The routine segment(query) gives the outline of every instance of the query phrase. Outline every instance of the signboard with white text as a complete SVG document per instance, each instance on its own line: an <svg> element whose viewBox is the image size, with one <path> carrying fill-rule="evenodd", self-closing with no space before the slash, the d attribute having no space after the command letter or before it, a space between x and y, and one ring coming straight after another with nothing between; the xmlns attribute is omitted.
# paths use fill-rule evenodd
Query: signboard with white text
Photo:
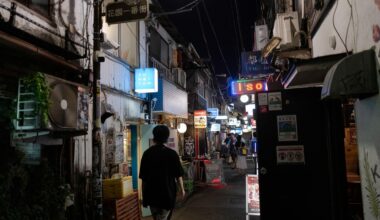
<svg viewBox="0 0 380 220"><path fill-rule="evenodd" d="M153 93L158 92L158 70L154 68L139 68L135 69L135 92L140 93Z"/></svg>
<svg viewBox="0 0 380 220"><path fill-rule="evenodd" d="M128 22L145 19L148 17L149 5L146 0L141 0L137 1L133 0L128 0L130 1L123 1L108 3L106 6L106 22L109 24L115 24Z"/></svg>

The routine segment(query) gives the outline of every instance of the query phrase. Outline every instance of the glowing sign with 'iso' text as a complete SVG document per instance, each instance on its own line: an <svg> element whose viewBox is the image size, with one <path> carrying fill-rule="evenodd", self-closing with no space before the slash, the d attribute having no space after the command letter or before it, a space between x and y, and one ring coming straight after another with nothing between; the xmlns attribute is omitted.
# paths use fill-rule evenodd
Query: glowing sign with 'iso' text
<svg viewBox="0 0 380 220"><path fill-rule="evenodd" d="M234 95L250 94L262 91L267 91L267 86L265 81L255 80L238 80L236 81L232 81L231 84L231 94Z"/></svg>

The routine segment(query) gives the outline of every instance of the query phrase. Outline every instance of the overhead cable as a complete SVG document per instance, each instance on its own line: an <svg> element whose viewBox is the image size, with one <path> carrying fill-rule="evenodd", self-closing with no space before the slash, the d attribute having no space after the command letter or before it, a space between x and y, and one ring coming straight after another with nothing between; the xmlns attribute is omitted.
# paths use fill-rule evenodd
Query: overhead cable
<svg viewBox="0 0 380 220"><path fill-rule="evenodd" d="M221 49L221 47L217 36L213 25L209 16L208 11L204 2L203 0L202 3L204 9L206 13L206 16L211 28L213 34L217 44L218 50L221 56L223 62L226 68L227 73L228 71L229 76L231 76L231 73L226 61L226 60Z"/></svg>

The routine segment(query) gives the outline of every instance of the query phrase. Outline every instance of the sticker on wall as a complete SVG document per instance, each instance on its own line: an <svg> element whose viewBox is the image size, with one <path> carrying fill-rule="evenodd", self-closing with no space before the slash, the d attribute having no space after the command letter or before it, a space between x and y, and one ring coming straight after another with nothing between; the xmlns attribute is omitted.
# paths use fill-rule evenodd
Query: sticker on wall
<svg viewBox="0 0 380 220"><path fill-rule="evenodd" d="M304 146L302 145L293 145L289 146L277 146L276 149L277 160L277 164L303 164L305 163L304 152Z"/></svg>
<svg viewBox="0 0 380 220"><path fill-rule="evenodd" d="M277 117L277 121L278 137L278 141L298 141L297 123L297 119L296 115L280 115L278 116Z"/></svg>
<svg viewBox="0 0 380 220"><path fill-rule="evenodd" d="M269 111L278 111L282 110L282 103L281 92L271 92L273 93L268 93L268 99Z"/></svg>
<svg viewBox="0 0 380 220"><path fill-rule="evenodd" d="M268 94L266 93L259 93L258 95L258 99L259 111L262 113L268 112Z"/></svg>

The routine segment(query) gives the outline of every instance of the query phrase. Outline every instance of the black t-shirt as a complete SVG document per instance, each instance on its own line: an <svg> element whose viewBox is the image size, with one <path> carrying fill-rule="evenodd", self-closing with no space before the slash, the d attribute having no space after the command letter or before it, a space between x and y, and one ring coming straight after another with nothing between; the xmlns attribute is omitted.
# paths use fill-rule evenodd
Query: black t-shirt
<svg viewBox="0 0 380 220"><path fill-rule="evenodd" d="M141 164L139 178L143 180L144 187L143 188L143 207L152 206L165 209L172 209L175 205L177 188L175 179L182 176L184 172L180 162L178 154L173 150L162 145L154 145L145 151L141 160Z"/></svg>

